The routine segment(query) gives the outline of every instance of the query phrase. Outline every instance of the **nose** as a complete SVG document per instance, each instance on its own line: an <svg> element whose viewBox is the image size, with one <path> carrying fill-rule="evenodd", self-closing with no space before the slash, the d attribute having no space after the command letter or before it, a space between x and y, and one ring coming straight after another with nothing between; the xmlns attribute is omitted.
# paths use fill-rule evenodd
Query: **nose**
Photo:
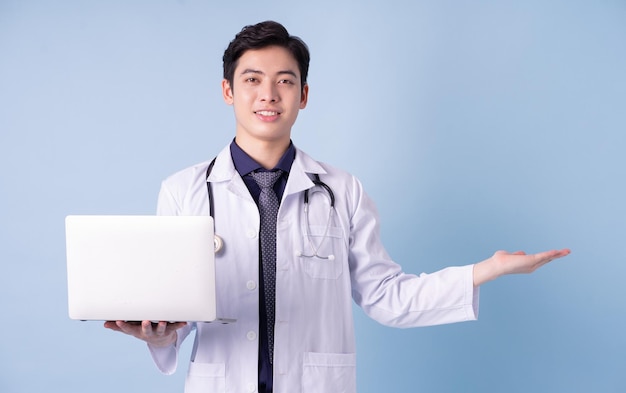
<svg viewBox="0 0 626 393"><path fill-rule="evenodd" d="M275 102L279 101L279 97L278 90L275 84L273 83L264 83L262 87L261 86L260 96L260 100L263 102Z"/></svg>

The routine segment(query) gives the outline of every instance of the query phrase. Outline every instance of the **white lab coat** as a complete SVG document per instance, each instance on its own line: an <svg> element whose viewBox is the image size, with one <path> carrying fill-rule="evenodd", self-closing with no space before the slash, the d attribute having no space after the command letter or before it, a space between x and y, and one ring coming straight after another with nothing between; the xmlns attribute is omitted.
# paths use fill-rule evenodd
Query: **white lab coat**
<svg viewBox="0 0 626 393"><path fill-rule="evenodd" d="M377 211L358 180L348 173L318 162L298 149L282 199L277 221L276 306L274 366L274 393L356 392L356 361L352 309L352 299L372 318L383 324L398 327L411 327L449 323L477 319L478 289L473 288L472 265L447 268L432 274L412 275L403 273L400 266L393 262L381 244ZM255 392L257 387L259 303L259 213L255 203L235 168L227 145L218 156L209 179L213 187L216 233L223 238L225 248L216 257L218 316L238 320L233 324L205 323L191 324L179 331L177 343L169 348L150 348L155 363L163 373L170 374L176 370L178 348L192 330L196 330L194 346L184 392ZM158 215L207 215L209 211L205 173L209 162L204 162L174 174L163 182L159 197ZM297 252L312 253L307 234L303 204L303 191L314 186L309 175L316 173L333 189L336 209L327 235L318 252L322 256L334 255L334 260L300 257ZM328 222L329 203L326 194L316 192L311 195L309 229L316 246L320 243Z"/></svg>

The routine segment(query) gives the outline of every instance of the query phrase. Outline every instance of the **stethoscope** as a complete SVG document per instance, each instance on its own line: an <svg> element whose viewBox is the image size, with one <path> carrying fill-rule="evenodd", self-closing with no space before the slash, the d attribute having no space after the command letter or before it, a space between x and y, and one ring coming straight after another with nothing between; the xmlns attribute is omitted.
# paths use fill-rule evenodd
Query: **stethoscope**
<svg viewBox="0 0 626 393"><path fill-rule="evenodd" d="M332 219L335 209L335 197L331 188L325 183L321 181L318 174L314 174L313 184L324 189L329 200L329 210L328 217L323 236L320 242L316 247L310 232L309 213L309 189L304 191L304 206L306 233L308 241L312 251L312 254L306 254L302 251L296 253L296 257L317 258L327 260L335 260L333 253L326 256L319 255L319 251L324 242L327 238ZM217 158L214 158L209 165L206 172L207 189L209 202L209 214L215 221L214 210L214 201L211 182L208 179ZM215 233L214 238L214 248L216 253L222 250L224 245L223 239Z"/></svg>

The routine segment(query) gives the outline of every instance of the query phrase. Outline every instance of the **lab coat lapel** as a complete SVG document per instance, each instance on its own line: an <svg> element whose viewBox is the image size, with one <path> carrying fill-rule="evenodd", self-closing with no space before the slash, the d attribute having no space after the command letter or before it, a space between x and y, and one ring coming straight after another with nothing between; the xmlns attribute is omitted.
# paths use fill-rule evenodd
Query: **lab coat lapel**
<svg viewBox="0 0 626 393"><path fill-rule="evenodd" d="M296 149L296 156L291 168L288 181L285 190L283 198L287 197L289 195L301 192L314 186L314 184L309 174L326 174L325 169L316 161L301 150Z"/></svg>
<svg viewBox="0 0 626 393"><path fill-rule="evenodd" d="M228 182L226 189L239 197L252 200L252 198L243 180L236 170L232 158L230 150L230 145L227 145L218 155L208 180L213 183Z"/></svg>

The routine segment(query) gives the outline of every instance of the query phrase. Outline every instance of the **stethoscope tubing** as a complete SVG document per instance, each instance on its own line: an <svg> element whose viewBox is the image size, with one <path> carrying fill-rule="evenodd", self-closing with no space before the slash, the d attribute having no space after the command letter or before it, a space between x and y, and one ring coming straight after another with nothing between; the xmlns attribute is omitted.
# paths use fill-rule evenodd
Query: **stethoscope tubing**
<svg viewBox="0 0 626 393"><path fill-rule="evenodd" d="M334 193L328 185L320 180L319 174L314 174L314 179L312 180L315 186L323 188L328 194L330 201L330 206L329 215L326 228L325 233L318 247L315 247L312 241L312 237L309 231L310 227L308 219L309 193L309 189L304 191L304 204L306 219L306 234L313 252L313 255L306 255L299 251L298 256L310 258L316 257L322 259L326 259L333 260L335 256L331 254L325 257L318 254L318 250L324 240L327 236L333 212L335 208L335 198ZM208 180L216 160L215 157L210 163L207 168L206 174L207 190L209 202L209 214L213 219L215 224L214 201L211 182ZM223 240L215 233L214 245L216 254L223 248Z"/></svg>

